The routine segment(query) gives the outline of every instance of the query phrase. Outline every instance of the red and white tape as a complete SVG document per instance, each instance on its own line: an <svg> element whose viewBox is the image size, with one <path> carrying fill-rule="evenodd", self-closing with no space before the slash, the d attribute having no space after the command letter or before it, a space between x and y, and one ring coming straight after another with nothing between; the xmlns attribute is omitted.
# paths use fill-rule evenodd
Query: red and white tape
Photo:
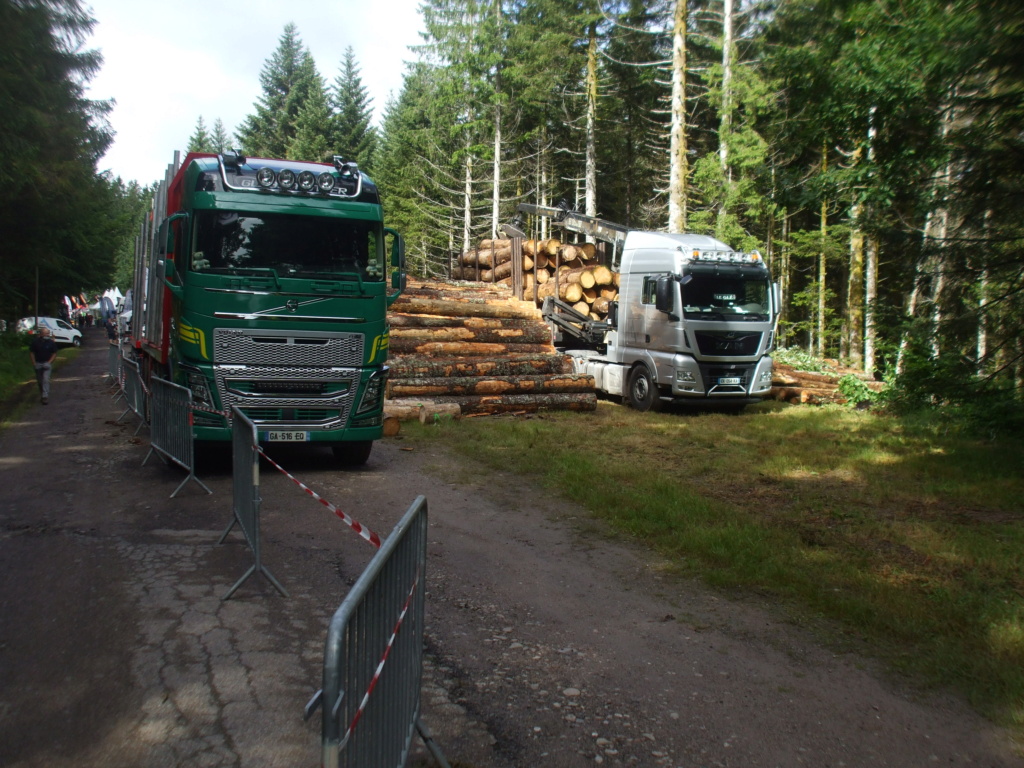
<svg viewBox="0 0 1024 768"><path fill-rule="evenodd" d="M400 628L405 618L420 580L420 574L418 569L417 573L389 640L368 687L350 724L344 736L339 743L339 751L344 748L361 718L368 703L370 697L378 682L386 662L389 656Z"/></svg>
<svg viewBox="0 0 1024 768"><path fill-rule="evenodd" d="M267 455L261 448L257 448L259 454L313 498L330 510L358 534L374 546L379 549L381 545L381 540L378 534L363 526L348 515L323 498L288 472Z"/></svg>

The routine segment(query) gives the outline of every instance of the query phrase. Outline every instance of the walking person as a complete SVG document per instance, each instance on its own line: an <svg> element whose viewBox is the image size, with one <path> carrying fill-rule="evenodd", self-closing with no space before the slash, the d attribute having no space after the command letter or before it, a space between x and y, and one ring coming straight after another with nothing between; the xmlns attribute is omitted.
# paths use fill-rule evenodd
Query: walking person
<svg viewBox="0 0 1024 768"><path fill-rule="evenodd" d="M57 347L51 336L50 329L44 326L39 329L39 333L30 344L30 353L32 362L34 366L42 404L48 404L52 364L57 356Z"/></svg>

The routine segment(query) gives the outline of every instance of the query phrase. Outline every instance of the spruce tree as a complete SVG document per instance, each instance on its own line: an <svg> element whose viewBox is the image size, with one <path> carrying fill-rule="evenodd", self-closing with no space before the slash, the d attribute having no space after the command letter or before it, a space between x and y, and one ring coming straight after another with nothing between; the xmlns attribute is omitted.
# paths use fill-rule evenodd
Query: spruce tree
<svg viewBox="0 0 1024 768"><path fill-rule="evenodd" d="M265 63L260 75L262 93L255 105L255 113L246 117L236 134L245 154L270 157L285 157L295 137L298 116L314 83L316 69L311 56L299 37L296 26L290 22L284 29L277 49Z"/></svg>
<svg viewBox="0 0 1024 768"><path fill-rule="evenodd" d="M335 153L358 162L362 169L370 171L377 142L377 133L372 124L373 112L371 99L361 80L360 69L355 59L353 50L350 45L346 50L339 74L335 80L330 95L333 112L331 119L330 144Z"/></svg>
<svg viewBox="0 0 1024 768"><path fill-rule="evenodd" d="M203 117L199 115L193 134L189 139L186 151L190 153L195 152L207 153L214 151L212 137L207 131Z"/></svg>
<svg viewBox="0 0 1024 768"><path fill-rule="evenodd" d="M211 135L211 140L213 151L219 154L224 152L230 149L229 144L229 139L223 121L218 117L214 123Z"/></svg>

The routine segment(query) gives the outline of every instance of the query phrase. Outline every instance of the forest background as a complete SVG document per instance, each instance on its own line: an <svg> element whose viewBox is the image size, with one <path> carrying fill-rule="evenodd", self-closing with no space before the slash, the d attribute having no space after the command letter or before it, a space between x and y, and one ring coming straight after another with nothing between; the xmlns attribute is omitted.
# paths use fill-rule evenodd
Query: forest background
<svg viewBox="0 0 1024 768"><path fill-rule="evenodd" d="M413 273L441 276L452 257L512 220L518 202L568 206L633 228L710 233L739 249L760 248L782 289L779 344L860 367L894 384L891 404L906 409L938 406L970 415L988 428L1023 425L1024 350L1021 254L1024 218L1024 9L1011 0L977 3L960 0L706 0L428 0L421 5L427 30L399 94L386 104L378 126L351 49L333 81L323 76L294 26L288 25L259 75L263 94L231 136L218 118L209 130L202 115L181 150L239 149L248 154L324 161L337 153L357 160L382 190L389 225L404 233ZM85 98L85 85L103 61L87 44L93 22L79 0L0 0L0 102L7 126L0 134L0 215L6 236L0 247L0 305L7 320L31 314L37 283L43 308L66 295L128 284L135 229L148 204L149 189L96 172L111 137L106 104Z"/></svg>

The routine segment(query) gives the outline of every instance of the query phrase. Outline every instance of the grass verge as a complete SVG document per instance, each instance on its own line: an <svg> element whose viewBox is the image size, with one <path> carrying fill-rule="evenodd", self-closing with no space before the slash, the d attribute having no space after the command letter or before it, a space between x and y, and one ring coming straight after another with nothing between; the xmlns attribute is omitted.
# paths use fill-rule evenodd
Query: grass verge
<svg viewBox="0 0 1024 768"><path fill-rule="evenodd" d="M814 408L760 404L740 416L683 413L642 414L602 400L595 415L556 413L528 419L475 419L435 426L408 425L407 440L442 440L454 450L494 468L528 475L550 490L583 505L625 535L659 553L677 573L696 576L717 587L754 591L834 622L852 638L867 641L880 657L924 683L958 689L984 714L1019 731L1024 729L1024 456L1022 441L981 442L943 431L940 424L905 421L836 407Z"/></svg>

